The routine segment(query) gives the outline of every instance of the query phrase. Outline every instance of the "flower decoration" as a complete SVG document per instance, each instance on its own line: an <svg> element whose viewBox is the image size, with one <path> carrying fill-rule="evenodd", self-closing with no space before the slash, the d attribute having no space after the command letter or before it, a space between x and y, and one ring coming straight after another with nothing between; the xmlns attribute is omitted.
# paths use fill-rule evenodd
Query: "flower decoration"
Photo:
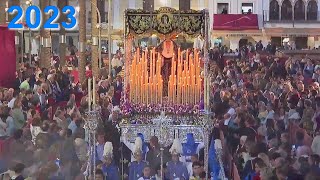
<svg viewBox="0 0 320 180"><path fill-rule="evenodd" d="M171 116L175 124L179 124L183 123L190 124L195 124L192 122L197 122L201 113L201 107L203 103L198 105L191 105L175 104L171 104L166 102L162 104L136 104L129 101L129 99L125 99L122 95L121 102L121 112L123 117L129 119L126 123L135 124L148 124L152 123L152 119L159 115L163 111L165 111L167 115Z"/></svg>

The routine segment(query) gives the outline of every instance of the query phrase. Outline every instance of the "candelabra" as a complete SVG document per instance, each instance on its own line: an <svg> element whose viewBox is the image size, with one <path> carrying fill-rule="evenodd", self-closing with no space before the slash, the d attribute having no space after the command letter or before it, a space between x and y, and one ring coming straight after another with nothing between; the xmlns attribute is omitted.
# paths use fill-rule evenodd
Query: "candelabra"
<svg viewBox="0 0 320 180"><path fill-rule="evenodd" d="M157 119L156 124L159 128L160 129L159 134L159 140L161 155L160 153L161 163L161 179L164 179L163 174L164 174L163 165L163 155L164 147L166 147L170 145L172 143L173 139L170 138L168 132L170 128L173 124L172 125L172 120L166 116L164 111L162 111L160 115Z"/></svg>
<svg viewBox="0 0 320 180"><path fill-rule="evenodd" d="M209 151L209 143L210 139L209 138L211 131L214 126L214 124L212 120L211 121L211 116L214 114L208 111L203 111L205 112L201 112L203 119L199 123L201 126L203 130L203 139L205 147L204 154L204 167L206 171L208 171L208 167L209 161L208 163ZM206 179L208 179L208 173L206 173Z"/></svg>
<svg viewBox="0 0 320 180"><path fill-rule="evenodd" d="M98 125L100 116L100 112L98 108L94 107L93 106L93 110L90 110L85 113L85 119L84 117L85 122L84 129L85 129L86 139L88 143L88 157L86 173L86 178L95 179L96 163L95 157L96 153L96 132Z"/></svg>
<svg viewBox="0 0 320 180"><path fill-rule="evenodd" d="M220 168L219 176L221 179L222 180L226 180L226 177L223 164L222 158L223 154L223 150L222 147L215 147L216 149L216 155Z"/></svg>

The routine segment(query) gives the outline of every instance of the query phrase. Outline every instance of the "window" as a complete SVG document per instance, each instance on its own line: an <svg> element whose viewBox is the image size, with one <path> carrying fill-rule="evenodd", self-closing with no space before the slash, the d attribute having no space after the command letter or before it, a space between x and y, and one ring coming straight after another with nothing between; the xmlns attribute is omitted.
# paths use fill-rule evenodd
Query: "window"
<svg viewBox="0 0 320 180"><path fill-rule="evenodd" d="M189 0L179 0L179 10L185 11L190 10L191 6L191 1Z"/></svg>
<svg viewBox="0 0 320 180"><path fill-rule="evenodd" d="M252 14L253 10L253 3L242 3L242 14Z"/></svg>
<svg viewBox="0 0 320 180"><path fill-rule="evenodd" d="M305 20L305 5L303 1L304 0L300 0L296 1L294 8L294 20Z"/></svg>
<svg viewBox="0 0 320 180"><path fill-rule="evenodd" d="M106 11L105 13L106 4L104 0L100 1L102 0L98 1L97 2L97 6L101 16L101 22L106 22L106 18L107 19L105 15Z"/></svg>
<svg viewBox="0 0 320 180"><path fill-rule="evenodd" d="M108 23L108 12L104 12L102 13L101 14L101 23ZM91 15L92 17L92 13L93 12L89 11L88 16L88 23L91 24L92 19ZM97 16L97 24L99 20Z"/></svg>
<svg viewBox="0 0 320 180"><path fill-rule="evenodd" d="M279 5L277 0L273 0L270 2L269 11L269 19L272 20L279 20Z"/></svg>
<svg viewBox="0 0 320 180"><path fill-rule="evenodd" d="M292 5L290 0L284 0L281 7L281 20L292 20Z"/></svg>
<svg viewBox="0 0 320 180"><path fill-rule="evenodd" d="M143 0L143 10L149 11L153 11L154 9L154 0Z"/></svg>
<svg viewBox="0 0 320 180"><path fill-rule="evenodd" d="M89 10L88 17L88 23L92 24L91 23L91 18L92 20L91 16L92 12L90 11Z"/></svg>
<svg viewBox="0 0 320 180"><path fill-rule="evenodd" d="M217 13L220 14L228 14L229 6L229 4L227 3L218 3L217 6Z"/></svg>
<svg viewBox="0 0 320 180"><path fill-rule="evenodd" d="M317 2L314 0L310 0L312 1L309 1L307 8L307 20L317 20L317 13L318 9Z"/></svg>

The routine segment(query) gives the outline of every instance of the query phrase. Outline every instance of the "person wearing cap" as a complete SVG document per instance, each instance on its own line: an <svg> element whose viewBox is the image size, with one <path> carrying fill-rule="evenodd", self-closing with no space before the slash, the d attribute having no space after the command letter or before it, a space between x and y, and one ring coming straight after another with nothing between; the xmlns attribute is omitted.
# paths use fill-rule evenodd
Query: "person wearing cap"
<svg viewBox="0 0 320 180"><path fill-rule="evenodd" d="M145 144L144 135L141 133L137 133L136 141L138 137L139 139L140 137L142 144L141 143L142 148L141 146L142 156L142 160L146 160L146 156L149 151L149 149L146 143ZM132 153L131 158L131 162L135 161L136 159L134 155L135 146L136 146L135 144L130 142L127 138L128 137L123 136L122 138L122 142L129 148Z"/></svg>
<svg viewBox="0 0 320 180"><path fill-rule="evenodd" d="M104 146L104 150L103 155L104 159L102 167L102 170L106 179L115 180L120 180L119 174L119 170L118 168L113 161L113 146L111 142L106 142Z"/></svg>
<svg viewBox="0 0 320 180"><path fill-rule="evenodd" d="M171 148L169 150L172 156L172 160L167 163L167 168L166 177L171 180L188 180L189 178L189 174L187 169L184 163L179 160L180 155L183 154L182 145L179 139L175 139L173 143Z"/></svg>
<svg viewBox="0 0 320 180"><path fill-rule="evenodd" d="M149 164L147 162L143 160L143 142L141 138L142 137L136 137L136 139L134 145L132 149L132 153L135 160L130 163L129 164L129 180L139 180L139 178L143 177L143 172L144 168Z"/></svg>

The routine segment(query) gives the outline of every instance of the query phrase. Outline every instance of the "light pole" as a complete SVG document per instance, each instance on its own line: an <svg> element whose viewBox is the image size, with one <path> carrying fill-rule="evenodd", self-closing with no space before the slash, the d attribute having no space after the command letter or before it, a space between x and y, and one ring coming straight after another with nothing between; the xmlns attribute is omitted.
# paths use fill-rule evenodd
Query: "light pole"
<svg viewBox="0 0 320 180"><path fill-rule="evenodd" d="M101 15L97 5L91 1L87 1L90 2L92 6L94 6L95 9L97 13L98 17L98 24L95 26L98 28L99 32L98 36L98 40L97 41L96 37L92 37L92 41L93 45L98 45L99 57L99 68L101 68L102 63L101 46L101 27L102 29L101 22ZM79 6L76 8L79 13L80 8ZM91 21L91 26L93 26L94 21Z"/></svg>
<svg viewBox="0 0 320 180"><path fill-rule="evenodd" d="M112 72L110 71L112 71L111 62L111 40L112 42L111 37L111 14L112 16L111 11L112 11L111 6L112 5L111 0L108 0L108 52L109 68L109 76L112 76Z"/></svg>
<svg viewBox="0 0 320 180"><path fill-rule="evenodd" d="M31 65L32 60L31 51L32 42L31 41L32 35L31 34L31 30L29 27L29 53L28 51L29 55L29 60ZM26 5L31 6L32 4L32 2L30 1L26 1Z"/></svg>

